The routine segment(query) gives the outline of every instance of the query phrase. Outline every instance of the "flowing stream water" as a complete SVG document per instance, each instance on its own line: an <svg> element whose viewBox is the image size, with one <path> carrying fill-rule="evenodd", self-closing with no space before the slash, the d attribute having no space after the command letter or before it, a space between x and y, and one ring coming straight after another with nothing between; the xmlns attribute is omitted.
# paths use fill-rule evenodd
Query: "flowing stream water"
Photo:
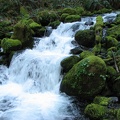
<svg viewBox="0 0 120 120"><path fill-rule="evenodd" d="M88 22L90 20L95 23L96 17L85 17L87 18L82 18L82 20L78 22L68 23L64 23L66 24L61 23L58 27L58 28L53 30L49 37L45 37L37 39L33 49L27 49L24 51L15 55L14 56L8 69L6 66L1 65L0 68L0 84L1 82L0 89L0 120L83 120L86 118L83 118L80 112L80 110L73 102L74 98L70 97L63 93L60 93L59 89L60 83L62 79L60 61L61 63L61 60L71 55L72 54L69 54L71 49L75 48L75 46L70 42L74 41L74 36L76 32L76 31L81 30L88 29L92 26L88 25L85 25L85 22ZM116 16L115 12L110 14Z"/></svg>

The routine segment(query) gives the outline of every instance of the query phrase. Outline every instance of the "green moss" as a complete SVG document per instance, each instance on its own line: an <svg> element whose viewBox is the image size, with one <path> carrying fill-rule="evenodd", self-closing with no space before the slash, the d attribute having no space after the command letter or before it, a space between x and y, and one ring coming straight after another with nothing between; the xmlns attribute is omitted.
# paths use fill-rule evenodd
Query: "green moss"
<svg viewBox="0 0 120 120"><path fill-rule="evenodd" d="M30 25L28 25L22 21L19 21L14 27L14 32L12 36L10 37L13 39L17 39L21 41L24 48L25 47L29 47L27 46L32 47L33 43L32 33L33 35L31 28L28 26Z"/></svg>
<svg viewBox="0 0 120 120"><path fill-rule="evenodd" d="M93 56L95 54L90 51L86 51L88 50L84 51L80 54L80 59L83 59L89 56Z"/></svg>
<svg viewBox="0 0 120 120"><path fill-rule="evenodd" d="M71 56L69 57L68 57L64 59L61 61L61 65L63 69L63 72L67 72L80 60L79 57L75 56Z"/></svg>
<svg viewBox="0 0 120 120"><path fill-rule="evenodd" d="M96 26L103 26L103 20L102 16L97 16L96 21L95 27Z"/></svg>
<svg viewBox="0 0 120 120"><path fill-rule="evenodd" d="M58 20L53 22L52 21L49 25L50 27L51 25L53 29L56 29L59 24L60 26L60 21Z"/></svg>
<svg viewBox="0 0 120 120"><path fill-rule="evenodd" d="M23 5L22 7L21 5L20 9L20 13L23 19L24 17L25 19L30 17L29 13L28 12Z"/></svg>
<svg viewBox="0 0 120 120"><path fill-rule="evenodd" d="M13 40L14 39L4 38L1 42L1 46L3 49L4 53L10 53L11 51L15 51L20 49L22 46L22 44L20 40L15 39Z"/></svg>
<svg viewBox="0 0 120 120"><path fill-rule="evenodd" d="M97 44L93 47L92 52L95 54L99 54L101 50L101 43Z"/></svg>
<svg viewBox="0 0 120 120"><path fill-rule="evenodd" d="M101 10L94 11L94 14L99 14L108 13L112 12L112 9L102 8L104 9L99 9Z"/></svg>
<svg viewBox="0 0 120 120"><path fill-rule="evenodd" d="M120 120L120 109L118 109L117 114L117 120Z"/></svg>
<svg viewBox="0 0 120 120"><path fill-rule="evenodd" d="M42 26L46 26L51 22L55 21L58 17L56 13L57 12L45 10L44 11L40 11L38 14L39 22L40 22Z"/></svg>
<svg viewBox="0 0 120 120"><path fill-rule="evenodd" d="M80 16L78 15L69 15L65 18L65 22L71 22L80 21Z"/></svg>
<svg viewBox="0 0 120 120"><path fill-rule="evenodd" d="M67 74L65 75L61 84L61 91L65 92L69 95L75 95L82 97L80 98L84 98L88 99L100 93L103 88L105 84L106 68L106 66L103 60L100 58L96 56L90 56L85 58L73 66Z"/></svg>
<svg viewBox="0 0 120 120"><path fill-rule="evenodd" d="M75 10L76 8L76 12L78 15L82 15L85 11L83 7L76 7Z"/></svg>
<svg viewBox="0 0 120 120"><path fill-rule="evenodd" d="M91 118L89 119L96 120L102 120L107 112L107 108L103 106L96 104L93 103L88 105L87 106L85 109L84 113L89 117Z"/></svg>
<svg viewBox="0 0 120 120"><path fill-rule="evenodd" d="M114 38L110 36L106 36L105 40L106 38L106 47L109 48L113 47L117 47L118 43L118 41Z"/></svg>
<svg viewBox="0 0 120 120"><path fill-rule="evenodd" d="M96 105L97 104L104 106L108 106L111 101L111 98L99 96L96 96L93 101Z"/></svg>
<svg viewBox="0 0 120 120"><path fill-rule="evenodd" d="M66 17L70 15L67 13L63 13L60 18L61 21L64 22Z"/></svg>
<svg viewBox="0 0 120 120"><path fill-rule="evenodd" d="M75 37L75 41L76 39L77 43L83 46L88 47L90 48L94 46L95 42L95 34L93 30L81 30L77 32L76 31Z"/></svg>
<svg viewBox="0 0 120 120"><path fill-rule="evenodd" d="M73 8L64 8L62 12L62 13L66 13L70 15L74 15L78 12Z"/></svg>

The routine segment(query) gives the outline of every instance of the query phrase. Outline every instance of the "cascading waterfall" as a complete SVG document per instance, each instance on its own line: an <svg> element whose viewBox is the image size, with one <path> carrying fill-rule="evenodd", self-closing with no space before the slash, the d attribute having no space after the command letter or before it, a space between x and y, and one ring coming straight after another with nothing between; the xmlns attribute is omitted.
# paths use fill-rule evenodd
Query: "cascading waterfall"
<svg viewBox="0 0 120 120"><path fill-rule="evenodd" d="M85 23L89 18L84 18L79 22L67 23L65 24L61 23L58 27L57 29L53 30L50 36L48 37L39 38L35 45L33 49L28 49L20 53L17 53L12 59L10 67L8 68L4 66L0 66L0 84L1 82L0 91L0 120L69 120L80 119L84 120L80 114L80 112L78 108L73 104L73 100L72 97L70 97L64 94L60 93L59 88L62 77L60 64L61 60L70 55L69 53L71 49L75 47L71 42L74 41L74 36L76 31L78 30L89 29L90 27L89 25L85 25ZM90 20L92 20L95 25L95 21L96 17L90 17Z"/></svg>

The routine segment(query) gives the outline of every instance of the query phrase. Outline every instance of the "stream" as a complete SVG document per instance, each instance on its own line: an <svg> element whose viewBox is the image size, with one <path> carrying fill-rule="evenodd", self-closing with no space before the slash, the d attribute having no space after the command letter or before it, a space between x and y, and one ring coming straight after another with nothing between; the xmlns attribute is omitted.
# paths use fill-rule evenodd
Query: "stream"
<svg viewBox="0 0 120 120"><path fill-rule="evenodd" d="M88 118L85 118L83 114L82 115L81 110L75 103L75 98L65 95L67 94L59 92L60 85L62 78L60 62L65 58L73 54L70 54L70 50L76 47L72 42L74 38L75 33L79 30L89 29L92 26L96 23L96 16L94 17L85 17L81 19L81 21L70 23L61 23L56 29L52 30L51 36L46 36L42 38L37 38L35 43L33 49L27 49L21 52L15 54L13 57L9 69L5 66L1 65L0 68L0 120L88 120ZM103 15L104 22L106 22L109 16L113 16L116 17L117 13L111 13ZM85 25L86 22L90 22L93 21L93 25Z"/></svg>

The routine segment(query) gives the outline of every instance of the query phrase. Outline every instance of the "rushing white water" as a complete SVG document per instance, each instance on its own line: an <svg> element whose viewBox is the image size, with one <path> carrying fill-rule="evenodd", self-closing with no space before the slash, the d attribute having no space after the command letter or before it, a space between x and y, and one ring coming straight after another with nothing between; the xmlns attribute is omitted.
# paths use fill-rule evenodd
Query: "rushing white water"
<svg viewBox="0 0 120 120"><path fill-rule="evenodd" d="M73 99L65 94L61 94L59 90L59 88L62 76L61 75L61 70L60 63L62 59L70 55L69 53L71 49L75 47L75 46L70 42L74 40L74 35L77 30L82 29L88 29L91 27L87 25L84 25L86 21L83 18L81 22L67 23L65 24L61 23L57 29L53 30L50 36L49 37L39 38L39 40L35 45L35 46L32 50L28 49L21 53L13 57L10 67L8 68L4 66L0 66L0 84L1 82L0 91L0 120L72 120L76 119L77 120L81 118L80 112L77 108L73 103ZM95 17L92 17L93 22L95 23Z"/></svg>

